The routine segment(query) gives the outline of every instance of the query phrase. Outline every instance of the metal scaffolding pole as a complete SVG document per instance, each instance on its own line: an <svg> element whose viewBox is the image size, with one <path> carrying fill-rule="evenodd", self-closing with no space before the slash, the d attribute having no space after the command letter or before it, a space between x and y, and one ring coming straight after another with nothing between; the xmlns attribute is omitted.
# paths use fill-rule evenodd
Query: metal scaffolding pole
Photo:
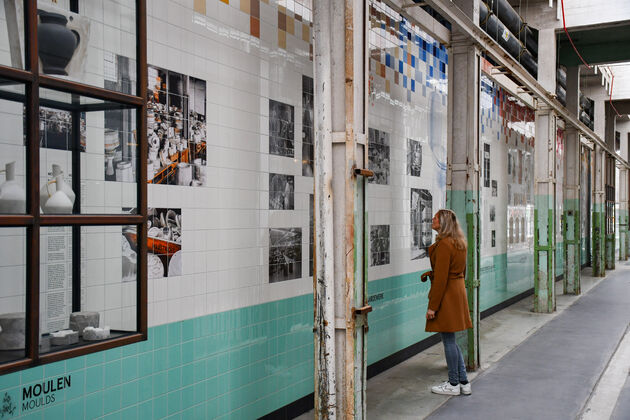
<svg viewBox="0 0 630 420"><path fill-rule="evenodd" d="M555 187L556 180L555 171L556 137L556 115L549 107L541 106L536 111L535 165L535 198L534 221L534 312L553 313L556 308L556 300L554 283L555 279Z"/></svg>
<svg viewBox="0 0 630 420"><path fill-rule="evenodd" d="M366 177L372 173L364 168L367 163L366 126L367 58L366 47L366 3L350 0L322 0L314 2L315 174L315 242L314 313L315 370L315 415L317 419L366 418L365 390L367 361L366 350L367 314L371 309L367 302L367 271L365 267L365 197Z"/></svg>
<svg viewBox="0 0 630 420"><path fill-rule="evenodd" d="M580 177L580 134L574 127L569 127L566 131L565 148L565 156L564 193L563 236L564 258L565 263L564 272L563 290L564 294L581 294L580 278L581 252L581 241L580 228L581 224L580 209L580 188L587 188L579 185Z"/></svg>

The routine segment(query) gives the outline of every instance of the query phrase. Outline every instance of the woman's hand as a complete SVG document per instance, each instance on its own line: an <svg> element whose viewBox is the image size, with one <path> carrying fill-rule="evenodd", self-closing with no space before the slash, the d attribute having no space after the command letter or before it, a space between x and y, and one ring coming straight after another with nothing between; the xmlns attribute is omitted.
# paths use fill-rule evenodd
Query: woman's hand
<svg viewBox="0 0 630 420"><path fill-rule="evenodd" d="M428 309L426 315L426 319L429 320L434 319L435 317L435 311Z"/></svg>
<svg viewBox="0 0 630 420"><path fill-rule="evenodd" d="M431 279L431 277L433 272L431 271L427 271L421 275L421 280L422 282L426 282L427 279Z"/></svg>

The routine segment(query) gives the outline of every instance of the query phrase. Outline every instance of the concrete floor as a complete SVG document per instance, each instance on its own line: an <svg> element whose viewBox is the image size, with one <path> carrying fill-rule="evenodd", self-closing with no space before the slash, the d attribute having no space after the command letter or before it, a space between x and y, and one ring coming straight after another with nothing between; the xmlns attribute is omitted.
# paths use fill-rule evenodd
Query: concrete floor
<svg viewBox="0 0 630 420"><path fill-rule="evenodd" d="M465 417L471 419L510 418L526 419L561 418L573 418L584 413L602 414L590 406L602 404L610 410L605 418L630 419L630 380L610 391L611 380L603 371L617 373L622 372L627 376L630 363L629 358L613 357L627 331L630 320L630 307L627 303L630 293L630 265L618 262L616 271L609 271L607 278L592 278L590 268L582 271L582 296L562 295L562 282L556 282L557 310L554 314L537 314L532 312L533 301L531 296L482 320L480 328L481 338L481 368L476 372L469 373L473 391L472 397L449 397L432 394L429 388L447 378L447 371L441 342L368 381L368 418L393 420L433 418L437 419ZM607 301L616 299L618 304L613 319L608 312ZM593 334L603 323L614 324L592 340ZM518 390L510 386L509 378L519 376ZM314 419L312 411L297 418L303 420ZM565 360L562 356L567 349L573 357ZM532 392L540 394L540 401L532 400ZM497 417L495 412L488 409L505 411ZM611 368L611 358L618 365ZM515 407L510 401L520 401ZM592 322L593 314L600 314Z"/></svg>

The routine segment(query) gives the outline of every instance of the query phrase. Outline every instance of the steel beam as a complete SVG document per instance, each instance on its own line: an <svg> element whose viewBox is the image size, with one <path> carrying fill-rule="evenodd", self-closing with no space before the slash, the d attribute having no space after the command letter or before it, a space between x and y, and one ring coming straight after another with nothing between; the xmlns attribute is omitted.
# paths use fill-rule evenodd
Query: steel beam
<svg viewBox="0 0 630 420"><path fill-rule="evenodd" d="M564 268L563 290L564 294L581 294L580 280L581 252L581 238L580 229L581 225L580 210L580 172L580 143L579 134L573 126L565 130L564 175L564 182L563 186L564 208L562 232L563 236Z"/></svg>
<svg viewBox="0 0 630 420"><path fill-rule="evenodd" d="M534 312L549 313L555 311L556 306L555 281L555 212L556 208L555 197L555 178L556 132L556 114L548 107L540 107L536 112L536 134L534 150L535 162L535 197L534 220Z"/></svg>
<svg viewBox="0 0 630 420"><path fill-rule="evenodd" d="M315 195L316 273L314 278L315 402L315 418L320 419L366 419L365 391L367 362L366 351L367 314L371 309L367 303L367 281L365 265L365 177L371 173L364 168L367 163L365 142L366 120L366 87L367 55L365 3L351 0L322 0L314 3L315 121Z"/></svg>
<svg viewBox="0 0 630 420"><path fill-rule="evenodd" d="M592 223L592 260L593 276L605 277L605 167L606 155L604 149L596 144L592 155L594 171L593 181L593 200Z"/></svg>
<svg viewBox="0 0 630 420"><path fill-rule="evenodd" d="M624 159L617 155L606 143L603 139L584 124L578 120L577 116L572 114L555 98L555 94L544 89L533 76L528 73L516 60L495 41L490 38L473 20L452 1L448 0L428 0L426 2L445 18L451 22L452 26L460 29L480 50L484 51L521 83L538 101L547 106L566 122L568 126L574 127L612 156L623 166L630 169L630 164Z"/></svg>
<svg viewBox="0 0 630 420"><path fill-rule="evenodd" d="M458 336L467 366L472 371L480 366L479 331L479 300L480 232L479 213L480 209L479 120L479 97L480 55L478 49L456 30L453 33L453 42L449 51L450 73L458 76L448 78L449 92L458 92L457 101L454 94L448 94L449 116L447 134L448 143L447 190L447 206L456 213L463 230L467 235L468 245L466 276L466 282L468 301L473 327Z"/></svg>

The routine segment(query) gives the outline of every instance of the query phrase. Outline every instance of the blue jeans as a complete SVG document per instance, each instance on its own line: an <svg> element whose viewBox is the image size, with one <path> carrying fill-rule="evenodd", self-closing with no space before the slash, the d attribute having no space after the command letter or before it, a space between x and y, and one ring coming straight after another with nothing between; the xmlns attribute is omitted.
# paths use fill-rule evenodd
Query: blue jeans
<svg viewBox="0 0 630 420"><path fill-rule="evenodd" d="M460 349L456 342L455 333L449 332L447 333L440 333L444 347L445 355L447 361L449 381L451 384L455 384L468 381L466 371L466 369L462 354Z"/></svg>

